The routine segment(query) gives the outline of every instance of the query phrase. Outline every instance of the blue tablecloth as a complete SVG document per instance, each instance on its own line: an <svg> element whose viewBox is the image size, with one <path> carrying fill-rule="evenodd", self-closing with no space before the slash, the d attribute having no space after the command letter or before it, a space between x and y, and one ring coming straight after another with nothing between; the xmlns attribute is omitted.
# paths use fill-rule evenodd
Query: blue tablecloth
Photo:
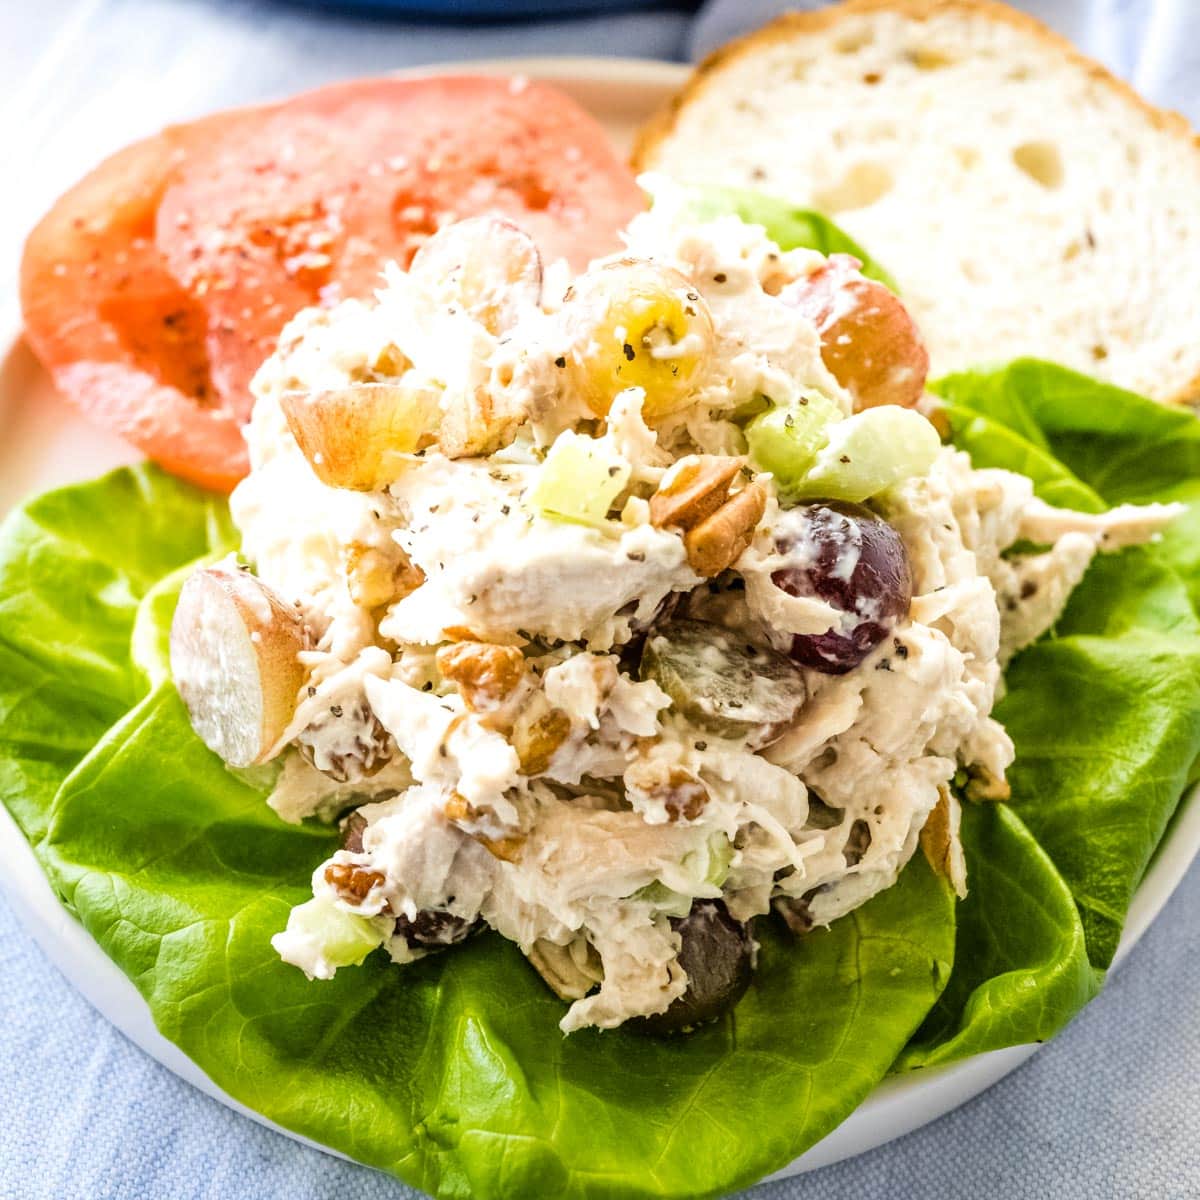
<svg viewBox="0 0 1200 1200"><path fill-rule="evenodd" d="M693 17L677 9L599 18L475 27L367 21L257 0L45 0L36 5L0 0L0 77L20 83L0 104L6 140L27 138L23 154L4 154L4 161L33 161L31 189L9 172L5 184L40 206L42 189L67 182L85 162L67 148L71 132L98 154L103 138L89 137L88 114L124 93L131 116L123 125L104 112L103 133L117 142L189 112L286 92L326 79L424 62L506 54L605 53L687 59L784 7L778 0L711 0ZM872 1200L876 1197L988 1197L994 1200L1200 1197L1200 870L1195 869L1118 975L1069 1029L1016 1073L962 1108L917 1133L844 1164L756 1190L762 1200ZM384 1200L417 1195L381 1175L319 1154L243 1119L179 1081L108 1026L44 959L0 898L0 1200L329 1200ZM1200 5L1191 0L1034 0L1024 5L1069 34L1156 100L1200 116ZM35 209L11 209L19 226Z"/></svg>

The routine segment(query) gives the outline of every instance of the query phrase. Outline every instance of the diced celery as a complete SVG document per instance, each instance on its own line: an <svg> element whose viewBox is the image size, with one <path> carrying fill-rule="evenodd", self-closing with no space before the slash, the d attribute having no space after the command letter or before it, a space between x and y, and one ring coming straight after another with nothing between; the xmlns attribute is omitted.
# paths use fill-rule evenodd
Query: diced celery
<svg viewBox="0 0 1200 1200"><path fill-rule="evenodd" d="M709 856L708 865L705 876L705 881L716 886L723 885L728 875L734 852L733 845L725 835L716 833L709 840Z"/></svg>
<svg viewBox="0 0 1200 1200"><path fill-rule="evenodd" d="M601 441L566 431L557 438L544 461L536 481L528 496L528 503L539 514L549 518L596 526L604 526L610 507L630 479L631 468L628 462L617 456Z"/></svg>
<svg viewBox="0 0 1200 1200"><path fill-rule="evenodd" d="M704 885L720 888L728 875L734 852L733 846L724 834L713 833L702 848L687 853L679 864L682 877L676 876L676 883L698 890ZM683 917L690 911L693 900L688 892L673 889L661 880L655 880L634 894L635 898L651 902L668 916Z"/></svg>
<svg viewBox="0 0 1200 1200"><path fill-rule="evenodd" d="M831 426L843 419L843 413L836 403L818 391L808 393L796 404L771 409L750 421L745 430L751 460L755 468L773 473L781 493L788 494L803 478L815 461L819 451L829 438Z"/></svg>
<svg viewBox="0 0 1200 1200"><path fill-rule="evenodd" d="M318 947L322 957L333 967L356 965L384 941L384 934L375 922L370 919L345 912L332 899L317 897L292 909L289 915L287 933L305 938Z"/></svg>
<svg viewBox="0 0 1200 1200"><path fill-rule="evenodd" d="M684 917L689 913L692 905L692 898L669 888L658 879L635 892L633 897L653 904L667 916Z"/></svg>
<svg viewBox="0 0 1200 1200"><path fill-rule="evenodd" d="M788 490L793 498L827 498L858 502L865 500L910 477L927 474L939 452L941 443L938 434L930 422L913 410L892 405L885 405L862 411L830 427L828 441L817 453L815 462L804 478Z"/></svg>

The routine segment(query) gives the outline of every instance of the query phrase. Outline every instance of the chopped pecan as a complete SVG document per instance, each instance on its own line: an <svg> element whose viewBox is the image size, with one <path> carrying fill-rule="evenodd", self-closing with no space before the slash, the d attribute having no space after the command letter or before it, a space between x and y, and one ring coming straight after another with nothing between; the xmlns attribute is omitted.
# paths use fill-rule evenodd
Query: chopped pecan
<svg viewBox="0 0 1200 1200"><path fill-rule="evenodd" d="M353 541L345 548L344 561L348 591L354 603L361 607L371 609L391 604L412 592L424 582L424 573L411 562L399 545L393 545L385 550Z"/></svg>
<svg viewBox="0 0 1200 1200"><path fill-rule="evenodd" d="M507 633L498 631L485 635L464 625L451 625L443 627L442 634L448 640L454 642L472 641L487 642L491 644L521 647L527 643L527 639L513 633Z"/></svg>
<svg viewBox="0 0 1200 1200"><path fill-rule="evenodd" d="M519 857L526 840L523 835L513 836L495 839L484 836L476 835L476 840L497 859L508 862L515 862Z"/></svg>
<svg viewBox="0 0 1200 1200"><path fill-rule="evenodd" d="M702 813L710 798L708 790L699 778L685 768L651 761L631 766L625 775L626 784L652 802L662 802L671 821L694 820Z"/></svg>
<svg viewBox="0 0 1200 1200"><path fill-rule="evenodd" d="M658 528L674 528L690 530L714 514L728 498L730 486L741 470L740 460L727 456L695 455L682 458L667 476L649 502L651 523Z"/></svg>
<svg viewBox="0 0 1200 1200"><path fill-rule="evenodd" d="M468 708L476 712L488 712L496 709L518 689L526 676L526 662L520 651L514 647L476 641L462 641L440 648L435 659L443 678L455 683Z"/></svg>
<svg viewBox="0 0 1200 1200"><path fill-rule="evenodd" d="M689 564L701 577L712 578L732 564L748 546L765 510L766 492L756 483L751 483L739 492L730 495L731 486L741 470L740 460L728 456L698 455L682 459L650 500L651 523L656 527L682 530Z"/></svg>
<svg viewBox="0 0 1200 1200"><path fill-rule="evenodd" d="M552 708L539 712L532 707L518 717L510 740L520 759L520 774L524 776L535 776L546 773L555 754L571 734L571 722L569 717L562 709Z"/></svg>
<svg viewBox="0 0 1200 1200"><path fill-rule="evenodd" d="M392 759L396 749L394 740L367 705L365 698L359 695L331 705L296 735L296 745L301 757L319 772L340 783L357 782L376 774Z"/></svg>
<svg viewBox="0 0 1200 1200"><path fill-rule="evenodd" d="M454 792L447 801L444 807L444 813L448 821L455 823L473 821L477 816L477 810L459 792Z"/></svg>
<svg viewBox="0 0 1200 1200"><path fill-rule="evenodd" d="M325 868L324 877L329 885L334 888L340 898L347 903L357 905L364 901L372 889L383 884L385 880L381 873L349 863L331 863Z"/></svg>
<svg viewBox="0 0 1200 1200"><path fill-rule="evenodd" d="M752 483L726 501L714 514L686 533L684 540L689 564L703 578L712 578L733 564L749 546L755 530L765 511L766 493L758 483Z"/></svg>
<svg viewBox="0 0 1200 1200"><path fill-rule="evenodd" d="M454 792L446 803L443 810L447 820L463 828L463 831L476 840L495 857L503 861L513 862L518 858L526 840L525 834L518 834L493 839L469 827L479 821L480 812L458 792Z"/></svg>

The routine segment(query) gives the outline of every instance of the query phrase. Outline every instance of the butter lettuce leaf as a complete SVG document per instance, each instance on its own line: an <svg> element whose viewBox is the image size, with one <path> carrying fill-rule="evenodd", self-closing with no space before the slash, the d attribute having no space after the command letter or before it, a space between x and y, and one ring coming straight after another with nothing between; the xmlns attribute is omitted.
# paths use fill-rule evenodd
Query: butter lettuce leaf
<svg viewBox="0 0 1200 1200"><path fill-rule="evenodd" d="M1194 773L1200 746L1200 486L1200 423L1191 412L1172 410L1052 364L1023 359L1001 370L961 372L931 385L944 400L952 438L980 466L1005 467L1031 476L1038 494L1051 503L1097 512L1122 502L1184 501L1189 509L1156 545L1097 557L1054 630L1015 658L1006 672L1006 694L995 711L1015 742L1011 804L987 813L966 809L963 827L971 893L959 909L955 976L897 1067L930 1066L998 1046L1043 1040L1083 1006L1113 959L1132 897Z"/></svg>
<svg viewBox="0 0 1200 1200"><path fill-rule="evenodd" d="M321 983L280 962L268 942L310 892L310 874L337 844L328 826L287 826L265 805L263 792L230 771L197 740L163 667L164 632L185 564L223 552L231 543L224 504L147 467L48 495L12 516L0 532L0 577L7 614L0 646L0 755L5 802L17 816L62 900L144 996L159 1028L225 1090L271 1119L440 1196L697 1197L725 1193L785 1164L843 1120L874 1087L934 1003L952 970L954 898L918 857L895 886L832 928L797 942L770 921L760 924L760 967L750 991L725 1021L666 1042L619 1031L560 1034L561 1006L511 944L491 934L408 967L394 967L382 953Z"/></svg>
<svg viewBox="0 0 1200 1200"><path fill-rule="evenodd" d="M11 514L4 523L0 551L0 798L31 842L43 834L49 800L68 772L147 689L147 678L131 657L130 642L139 605L158 580L187 562L229 551L237 544L225 501L147 466L119 470L90 485L50 492Z"/></svg>
<svg viewBox="0 0 1200 1200"><path fill-rule="evenodd" d="M1073 897L1062 876L1012 808L1005 804L964 806L961 834L969 867L970 891L957 910L958 958L948 986L896 1064L896 1071L940 1065L989 1050L1050 1038L1098 992L1103 976L1089 961L1082 921Z"/></svg>

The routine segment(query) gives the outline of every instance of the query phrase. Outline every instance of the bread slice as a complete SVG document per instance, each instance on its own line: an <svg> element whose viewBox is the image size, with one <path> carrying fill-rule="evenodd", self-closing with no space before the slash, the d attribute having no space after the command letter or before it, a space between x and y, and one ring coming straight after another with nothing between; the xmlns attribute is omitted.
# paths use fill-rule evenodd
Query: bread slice
<svg viewBox="0 0 1200 1200"><path fill-rule="evenodd" d="M1200 401L1200 143L1182 116L1158 110L1037 21L990 0L852 0L817 12L790 14L711 55L665 112L644 129L633 154L636 167L687 179L758 188L831 215L890 269L929 343L935 373L1027 355L1047 357L1163 401Z"/></svg>

